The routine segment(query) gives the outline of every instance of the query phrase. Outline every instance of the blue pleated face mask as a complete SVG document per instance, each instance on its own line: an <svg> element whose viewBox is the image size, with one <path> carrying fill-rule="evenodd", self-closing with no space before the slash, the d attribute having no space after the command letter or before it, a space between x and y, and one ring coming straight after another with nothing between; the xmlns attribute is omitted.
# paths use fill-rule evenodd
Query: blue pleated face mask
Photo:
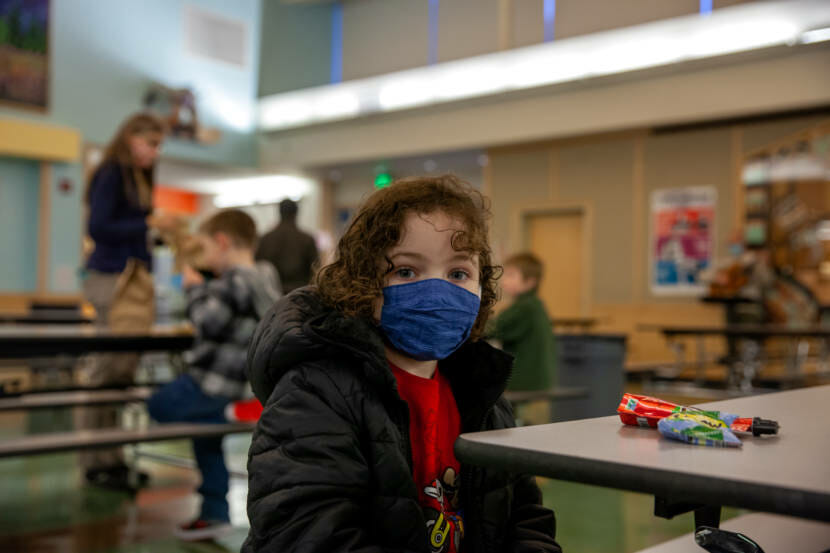
<svg viewBox="0 0 830 553"><path fill-rule="evenodd" d="M383 288L384 303L382 308L380 325L389 341L395 348L416 360L440 360L446 358L461 346L467 339L478 315L480 300L479 296L443 279L427 279Z"/></svg>

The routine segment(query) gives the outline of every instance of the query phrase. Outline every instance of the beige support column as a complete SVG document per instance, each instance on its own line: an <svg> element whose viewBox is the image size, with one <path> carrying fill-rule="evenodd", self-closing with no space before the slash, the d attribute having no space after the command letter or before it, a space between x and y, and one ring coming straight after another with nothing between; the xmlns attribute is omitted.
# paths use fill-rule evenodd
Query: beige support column
<svg viewBox="0 0 830 553"><path fill-rule="evenodd" d="M335 184L331 181L325 178L320 185L320 199L318 215L319 215L319 230L333 234L334 230L335 211L334 202L335 193L334 188Z"/></svg>
<svg viewBox="0 0 830 553"><path fill-rule="evenodd" d="M736 126L731 128L730 143L734 200L734 207L733 205L734 216L733 229L743 229L745 216L744 212L745 208L745 200L744 196L745 190L742 179L743 159L743 127Z"/></svg>
<svg viewBox="0 0 830 553"><path fill-rule="evenodd" d="M487 162L482 169L482 187L481 192L485 197L490 198L492 191L492 159L491 151L488 150L484 153L487 157Z"/></svg>
<svg viewBox="0 0 830 553"><path fill-rule="evenodd" d="M50 248L51 208L52 165L48 162L40 162L40 169L38 224L37 278L36 290L39 295L48 293L49 258Z"/></svg>
<svg viewBox="0 0 830 553"><path fill-rule="evenodd" d="M646 287L647 271L647 234L649 214L646 205L645 181L644 177L645 155L645 135L641 134L634 139L634 156L632 181L633 185L632 194L633 232L632 236L633 244L632 277L632 299L634 303L641 303L644 298L643 291Z"/></svg>
<svg viewBox="0 0 830 553"><path fill-rule="evenodd" d="M319 252L319 267L325 266L333 261L334 251L336 247L335 236L335 183L328 179L324 179L320 184L320 190L318 212L318 229L329 237L330 246Z"/></svg>
<svg viewBox="0 0 830 553"><path fill-rule="evenodd" d="M499 50L505 50L510 49L513 45L512 29L513 25L513 0L499 0L498 11Z"/></svg>

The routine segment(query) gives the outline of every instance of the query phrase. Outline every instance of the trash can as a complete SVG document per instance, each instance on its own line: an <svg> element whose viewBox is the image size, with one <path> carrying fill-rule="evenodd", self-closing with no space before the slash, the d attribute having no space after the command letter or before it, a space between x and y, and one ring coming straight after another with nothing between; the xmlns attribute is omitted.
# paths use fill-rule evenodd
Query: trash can
<svg viewBox="0 0 830 553"><path fill-rule="evenodd" d="M623 391L626 339L625 335L605 334L556 334L554 338L557 352L557 385L563 387L585 387L589 392L586 398L559 400L555 402L553 416L555 422L603 416L615 414Z"/></svg>

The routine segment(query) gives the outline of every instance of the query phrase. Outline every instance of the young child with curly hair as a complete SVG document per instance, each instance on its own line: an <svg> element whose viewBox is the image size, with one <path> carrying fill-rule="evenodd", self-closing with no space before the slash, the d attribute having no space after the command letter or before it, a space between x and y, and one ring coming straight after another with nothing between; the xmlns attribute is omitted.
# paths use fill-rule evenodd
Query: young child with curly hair
<svg viewBox="0 0 830 553"><path fill-rule="evenodd" d="M298 289L282 299L261 322L249 349L248 372L255 393L265 406L249 452L248 514L252 526L242 551L317 552L557 552L554 513L541 505L541 493L532 477L460 464L452 450L459 433L511 427L514 419L508 402L502 397L511 369L512 357L479 340L496 298L497 267L492 264L484 197L454 176L406 178L374 193L357 214L337 246L336 261L320 270L314 286Z"/></svg>

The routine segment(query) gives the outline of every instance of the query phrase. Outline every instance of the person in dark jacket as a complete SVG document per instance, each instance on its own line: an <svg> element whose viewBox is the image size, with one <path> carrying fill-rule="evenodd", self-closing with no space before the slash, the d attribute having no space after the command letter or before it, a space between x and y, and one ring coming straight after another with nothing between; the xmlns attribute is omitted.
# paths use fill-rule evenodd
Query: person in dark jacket
<svg viewBox="0 0 830 553"><path fill-rule="evenodd" d="M146 273L152 260L148 248L148 232L151 227L168 228L176 223L172 217L152 215L152 197L154 170L166 129L164 122L152 114L138 113L124 122L106 149L103 160L93 173L86 194L89 215L88 234L94 242L94 249L88 258L83 286L84 298L95 307L97 326L110 327L110 312L119 279L130 261ZM94 387L132 384L138 358L131 354L102 354L90 357L79 372L81 384ZM88 482L112 488L131 489L127 479L129 473L120 448L81 452L80 461ZM118 419L117 407L96 407L79 410L79 426L83 428L100 428L116 426Z"/></svg>
<svg viewBox="0 0 830 553"><path fill-rule="evenodd" d="M283 291L287 293L297 288L307 285L311 281L314 265L319 257L314 238L297 227L296 221L298 210L297 203L290 199L285 199L279 203L280 222L275 228L262 236L256 254L256 259L270 262L277 270L280 275Z"/></svg>
<svg viewBox="0 0 830 553"><path fill-rule="evenodd" d="M541 492L531 476L459 464L452 447L459 433L514 426L512 410L502 395L510 374L512 357L479 339L496 298L497 267L492 266L483 196L453 176L407 178L371 195L338 244L336 261L319 271L314 284L283 297L260 323L248 352L248 374L254 393L265 406L249 450L248 513L251 527L242 552L483 553L561 553L555 538L555 513L541 505Z"/></svg>

